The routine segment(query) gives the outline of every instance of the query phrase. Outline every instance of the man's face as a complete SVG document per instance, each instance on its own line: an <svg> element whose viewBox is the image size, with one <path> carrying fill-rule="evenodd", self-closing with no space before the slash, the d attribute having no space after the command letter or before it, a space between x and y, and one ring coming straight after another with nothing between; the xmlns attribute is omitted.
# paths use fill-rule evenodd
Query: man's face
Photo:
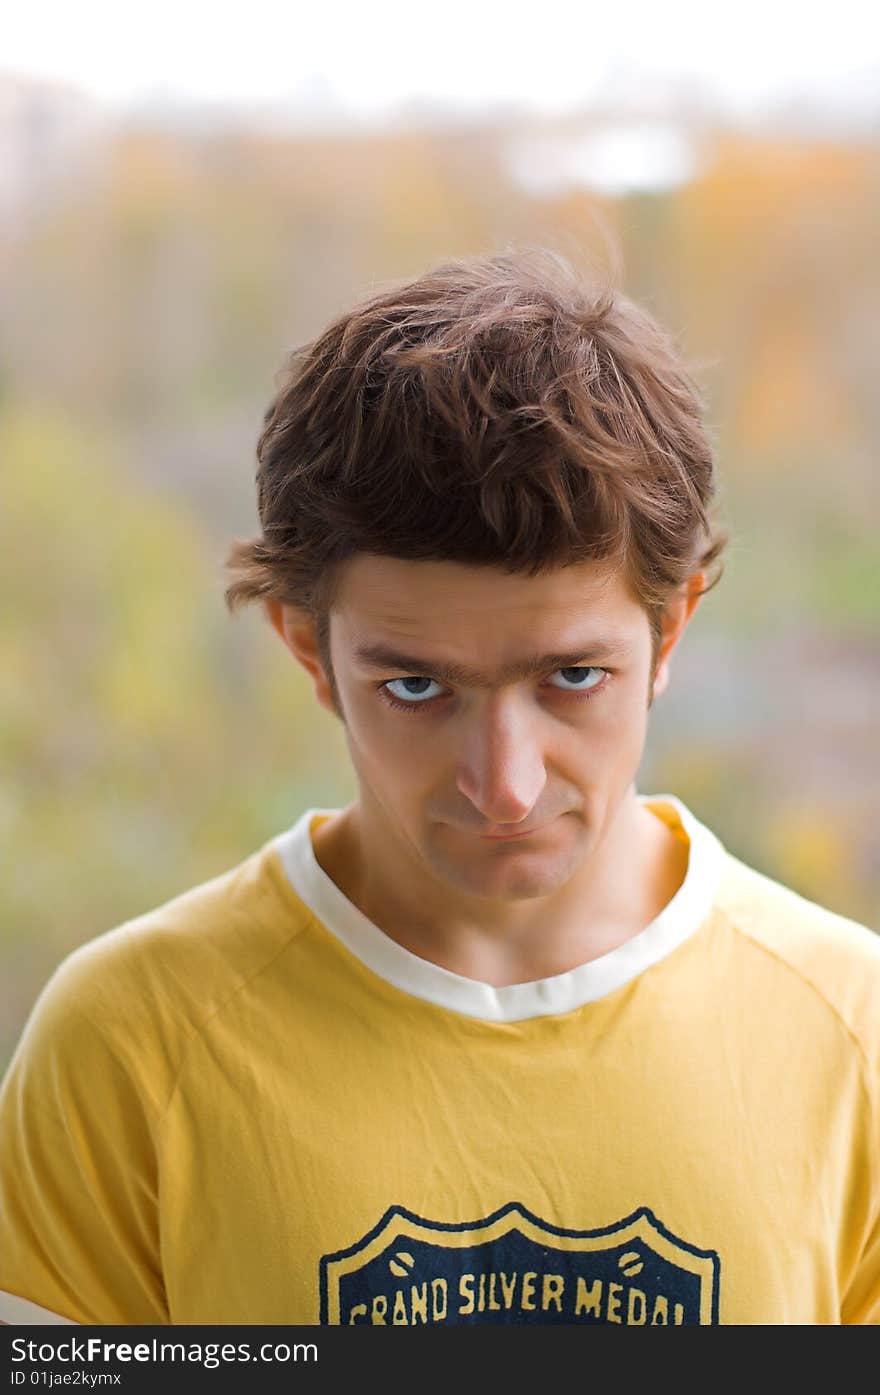
<svg viewBox="0 0 880 1395"><path fill-rule="evenodd" d="M536 577L511 575L499 569L446 562L409 561L361 554L345 564L330 617L329 641L336 695L360 789L360 805L365 826L431 870L444 886L496 901L547 895L565 883L600 839L634 781L643 750L653 674L650 622L618 571L591 561Z"/></svg>

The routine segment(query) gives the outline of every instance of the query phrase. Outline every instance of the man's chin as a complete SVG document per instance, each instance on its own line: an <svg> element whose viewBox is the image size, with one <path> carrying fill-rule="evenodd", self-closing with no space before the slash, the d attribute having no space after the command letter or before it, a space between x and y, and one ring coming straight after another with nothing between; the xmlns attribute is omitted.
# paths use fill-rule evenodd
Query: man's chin
<svg viewBox="0 0 880 1395"><path fill-rule="evenodd" d="M526 850L514 841L499 856L499 846L492 846L480 855L467 861L434 856L429 859L434 874L454 891L485 900L496 901L512 901L534 899L551 895L569 881L576 867L576 860L571 856Z"/></svg>

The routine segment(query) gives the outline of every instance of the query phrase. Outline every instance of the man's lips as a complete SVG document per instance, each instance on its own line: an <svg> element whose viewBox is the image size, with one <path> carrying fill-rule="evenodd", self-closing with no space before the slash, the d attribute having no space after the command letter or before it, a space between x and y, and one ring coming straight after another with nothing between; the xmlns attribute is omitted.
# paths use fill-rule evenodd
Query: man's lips
<svg viewBox="0 0 880 1395"><path fill-rule="evenodd" d="M523 838L540 830L547 825L542 825L531 829L507 833L503 832L481 833L479 837L492 841L507 841L513 839Z"/></svg>
<svg viewBox="0 0 880 1395"><path fill-rule="evenodd" d="M499 826L477 829L453 823L448 824L454 830L468 837L475 837L487 841L510 841L528 837L534 834L547 829L556 822L560 815L556 815L543 823L529 828L523 829L515 825Z"/></svg>

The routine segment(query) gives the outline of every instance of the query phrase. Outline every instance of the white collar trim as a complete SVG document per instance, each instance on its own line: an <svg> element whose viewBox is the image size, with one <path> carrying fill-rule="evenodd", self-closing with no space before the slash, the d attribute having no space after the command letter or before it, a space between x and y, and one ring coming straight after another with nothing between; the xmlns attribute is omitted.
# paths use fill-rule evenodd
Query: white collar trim
<svg viewBox="0 0 880 1395"><path fill-rule="evenodd" d="M336 814L337 808L309 808L292 827L271 840L293 889L320 921L358 960L392 986L442 1008L489 1022L509 1022L566 1013L615 991L670 954L702 925L713 906L725 858L722 844L675 795L638 796L642 803L672 805L691 844L685 879L671 900L648 926L610 952L559 975L533 981L497 987L452 972L407 950L367 918L342 892L317 861L311 838L311 824L316 817Z"/></svg>

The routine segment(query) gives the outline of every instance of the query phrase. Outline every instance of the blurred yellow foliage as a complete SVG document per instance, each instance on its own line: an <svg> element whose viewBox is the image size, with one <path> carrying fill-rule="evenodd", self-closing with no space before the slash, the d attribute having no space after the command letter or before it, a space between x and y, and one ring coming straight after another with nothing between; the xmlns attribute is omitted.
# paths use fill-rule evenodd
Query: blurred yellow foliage
<svg viewBox="0 0 880 1395"><path fill-rule="evenodd" d="M811 451L824 450L833 451L849 434L849 426L854 419L853 403L849 401L839 377L835 376L830 362L822 362L820 342L809 332L809 327L794 317L787 321L772 317L756 327L751 368L744 377L737 432L746 463L751 459L765 467L767 454L776 451L774 458L796 472L798 464L796 451L778 449L809 438Z"/></svg>
<svg viewBox="0 0 880 1395"><path fill-rule="evenodd" d="M852 891L857 875L851 848L833 821L820 808L785 805L773 813L766 826L767 853L779 870L778 878L791 884L809 899L845 904Z"/></svg>

